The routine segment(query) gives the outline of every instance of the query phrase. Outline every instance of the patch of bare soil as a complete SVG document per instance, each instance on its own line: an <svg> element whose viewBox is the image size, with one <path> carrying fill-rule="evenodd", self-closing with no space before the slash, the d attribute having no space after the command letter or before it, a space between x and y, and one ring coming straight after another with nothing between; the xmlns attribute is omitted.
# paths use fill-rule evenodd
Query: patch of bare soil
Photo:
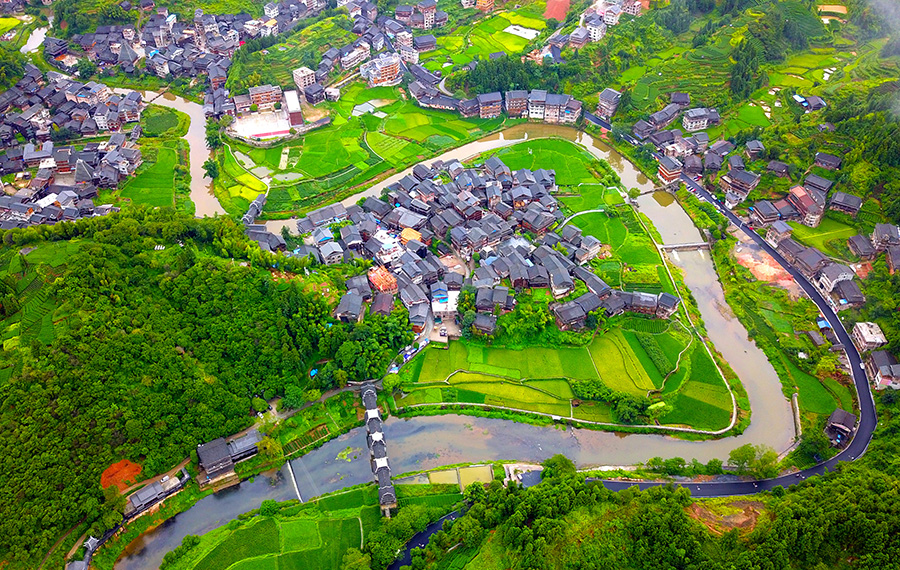
<svg viewBox="0 0 900 570"><path fill-rule="evenodd" d="M742 531L750 531L754 529L760 516L765 509L765 505L758 501L737 501L730 504L731 507L739 508L742 512L726 515L718 514L696 502L687 507L687 514L702 524L711 532L716 535L721 535L733 529L738 529Z"/></svg>
<svg viewBox="0 0 900 570"><path fill-rule="evenodd" d="M792 299L798 299L803 291L790 274L777 263L772 257L753 242L742 232L733 233L739 240L732 251L732 255L739 264L747 268L757 280L774 284L788 291Z"/></svg>

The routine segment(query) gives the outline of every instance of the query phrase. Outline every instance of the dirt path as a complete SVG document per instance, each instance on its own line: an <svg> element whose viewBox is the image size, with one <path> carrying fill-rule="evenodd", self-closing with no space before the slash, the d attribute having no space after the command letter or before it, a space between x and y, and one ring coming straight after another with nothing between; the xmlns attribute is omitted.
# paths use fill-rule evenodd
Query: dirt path
<svg viewBox="0 0 900 570"><path fill-rule="evenodd" d="M71 533L76 527L73 527L61 537L57 541L51 548L44 557L38 567L38 570L41 570L46 562L53 553L59 546ZM80 524L85 520L82 518L78 524ZM75 551L71 551L67 557L71 555ZM80 546L81 542L79 542L76 544Z"/></svg>

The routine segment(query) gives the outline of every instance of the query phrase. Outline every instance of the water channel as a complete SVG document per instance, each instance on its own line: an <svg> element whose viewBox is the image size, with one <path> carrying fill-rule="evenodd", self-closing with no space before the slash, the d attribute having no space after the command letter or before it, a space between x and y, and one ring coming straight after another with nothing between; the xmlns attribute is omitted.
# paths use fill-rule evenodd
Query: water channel
<svg viewBox="0 0 900 570"><path fill-rule="evenodd" d="M753 420L743 435L717 440L692 442L661 435L627 435L593 431L535 426L494 419L452 415L404 419L390 418L383 424L395 474L456 463L512 459L537 463L557 453L564 453L582 467L600 465L632 465L655 456L693 458L705 462L714 458L726 458L731 450L746 443L770 445L780 452L790 446L794 433L790 405L783 396L777 375L763 353L748 339L746 330L729 311L708 252L671 253L672 262L683 270L686 284L694 295L711 340L741 378L750 400ZM116 565L116 570L140 570L157 568L164 554L179 544L186 534L201 534L226 522L241 512L256 508L266 498L284 500L297 497L283 469L270 477L261 476L232 490L203 499L189 510L135 541ZM371 474L365 453L365 431L360 427L291 462L300 495L304 500L371 480ZM435 160L465 159L491 149L534 138L560 136L575 141L599 159L607 160L619 175L625 187L651 191L654 184L629 161L604 144L571 128L534 125L521 125L439 156ZM697 242L701 237L682 208L666 194L648 193L638 199L639 208L653 222L666 244ZM353 204L362 195L380 195L381 188L408 174L406 170L345 201ZM348 461L336 458L347 446L359 451ZM278 232L284 221L268 226ZM198 206L198 215L212 208ZM192 140L192 173L194 159Z"/></svg>
<svg viewBox="0 0 900 570"><path fill-rule="evenodd" d="M190 118L190 124L185 139L189 143L190 149L191 199L195 205L195 215L199 217L211 217L217 214L226 214L214 194L212 180L206 177L202 164L212 155L206 145L205 131L206 119L202 107L198 104L168 92L160 94L150 91L140 91L145 101L158 105L168 107L187 114ZM131 91L115 89L115 91Z"/></svg>

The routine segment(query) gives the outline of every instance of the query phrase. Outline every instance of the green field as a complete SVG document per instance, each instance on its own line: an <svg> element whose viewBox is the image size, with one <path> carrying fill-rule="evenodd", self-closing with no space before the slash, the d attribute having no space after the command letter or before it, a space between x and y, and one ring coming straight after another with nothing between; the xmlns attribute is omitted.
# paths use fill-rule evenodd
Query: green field
<svg viewBox="0 0 900 570"><path fill-rule="evenodd" d="M121 189L120 196L128 199L137 204L143 204L162 207L174 205L174 170L177 160L176 150L164 147L160 147L157 152L156 161L149 165L142 165L139 169L137 175L126 182ZM177 116L175 120L177 126Z"/></svg>
<svg viewBox="0 0 900 570"><path fill-rule="evenodd" d="M577 185L581 183L596 183L595 175L589 169L589 165L596 160L584 150L570 142L562 139L539 139L527 143L523 143L502 149L495 154L512 170L518 170L524 168L534 170L551 167L556 171L556 183L561 186Z"/></svg>
<svg viewBox="0 0 900 570"><path fill-rule="evenodd" d="M432 71L443 69L446 64L463 65L477 58L486 59L491 53L502 52L509 54L518 54L530 43L527 39L504 31L509 25L516 24L529 29L542 30L547 26L543 20L519 13L501 12L479 21L473 26L461 26L449 34L437 37L438 49L423 55L423 66Z"/></svg>
<svg viewBox="0 0 900 570"><path fill-rule="evenodd" d="M819 249L826 255L837 257L843 257L842 253L829 245L830 241L845 241L858 233L857 229L825 216L817 228L811 228L795 222L788 222L793 230L792 237L805 245Z"/></svg>
<svg viewBox="0 0 900 570"><path fill-rule="evenodd" d="M650 391L658 388L651 379L648 372L622 332L618 329L599 337L590 345L589 349L600 377L606 385L614 390L636 395L645 395Z"/></svg>
<svg viewBox="0 0 900 570"><path fill-rule="evenodd" d="M221 156L219 177L215 180L216 194L220 201L227 210L245 211L249 204L253 200L261 193L266 192L266 185L238 163L230 148L225 147Z"/></svg>
<svg viewBox="0 0 900 570"><path fill-rule="evenodd" d="M280 504L274 515L268 516L256 515L235 520L200 537L200 543L170 565L170 570L286 570L342 570L342 558L349 548L361 548L364 537L382 528L385 522L378 505L377 489L371 484L342 493L299 504L295 501ZM463 500L461 493L455 492L456 486L436 485L405 485L396 487L402 509L414 509L427 514L429 520L437 519ZM408 537L412 536L413 530L409 528Z"/></svg>
<svg viewBox="0 0 900 570"><path fill-rule="evenodd" d="M205 556L194 568L198 570L219 570L227 568L233 564L245 559L270 555L278 552L280 541L279 525L272 518L264 518L256 521L253 525L237 530Z"/></svg>
<svg viewBox="0 0 900 570"><path fill-rule="evenodd" d="M568 380L598 378L611 389L636 396L645 396L662 388L664 379L633 332L617 328L596 338L588 347L553 349L533 346L522 350L488 347L452 341L447 349L430 348L411 362L401 371L403 394L394 398L399 407L426 404L469 403L499 406L596 422L616 423L616 419L608 404L601 402L583 402L578 406L571 406L575 395ZM732 406L728 390L709 356L699 342L693 342L694 350L687 352L678 371L668 380L660 396L667 404L667 412L661 420L664 424L685 425L701 429L717 430L727 426L731 418ZM687 345L687 334L682 332L656 332L653 338L674 364Z"/></svg>
<svg viewBox="0 0 900 570"><path fill-rule="evenodd" d="M15 27L21 23L18 19L14 18L4 17L0 17L0 35L4 34Z"/></svg>
<svg viewBox="0 0 900 570"><path fill-rule="evenodd" d="M190 119L185 114L170 108L151 104L141 113L141 127L143 136L151 137L170 136L183 136L187 131Z"/></svg>

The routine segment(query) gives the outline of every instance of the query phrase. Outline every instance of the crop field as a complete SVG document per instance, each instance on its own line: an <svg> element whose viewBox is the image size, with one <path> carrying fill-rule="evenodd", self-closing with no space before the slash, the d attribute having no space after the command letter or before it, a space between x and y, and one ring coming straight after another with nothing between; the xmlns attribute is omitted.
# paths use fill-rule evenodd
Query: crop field
<svg viewBox="0 0 900 570"><path fill-rule="evenodd" d="M149 137L157 137L167 135L182 136L186 133L190 120L188 116L180 112L170 108L151 104L141 113L141 127L143 135Z"/></svg>
<svg viewBox="0 0 900 570"><path fill-rule="evenodd" d="M535 170L542 168L552 167L556 173L556 181L559 186L573 186L583 183L596 183L595 175L589 170L588 165L594 161L593 157L569 141L558 139L539 139L534 141L519 144L502 149L495 154L512 170L518 170L524 168Z"/></svg>
<svg viewBox="0 0 900 570"><path fill-rule="evenodd" d="M596 338L589 348L600 377L607 386L614 390L636 395L645 395L656 387L650 377L647 369L643 367L641 360L634 351L621 331L616 330Z"/></svg>
<svg viewBox="0 0 900 570"><path fill-rule="evenodd" d="M421 146L405 140L385 135L379 132L366 132L366 142L371 149L380 157L394 166L398 166L413 159L421 158L426 152Z"/></svg>
<svg viewBox="0 0 900 570"><path fill-rule="evenodd" d="M220 196L220 201L229 203L240 211L244 211L251 201L266 190L265 184L244 169L237 161L230 149L226 147L220 170L220 174L215 183Z"/></svg>
<svg viewBox="0 0 900 570"><path fill-rule="evenodd" d="M149 165L142 165L136 176L128 180L120 192L120 197L130 199L133 203L161 207L174 205L174 169L177 159L176 151L170 148L160 147L157 153L156 162ZM177 126L177 116L174 122Z"/></svg>
<svg viewBox="0 0 900 570"><path fill-rule="evenodd" d="M246 58L246 62L236 62L229 71L229 87L240 85L243 79L253 74L258 74L261 78L259 83L275 83L287 89L294 89L292 71L298 67L305 66L315 69L323 53L332 47L340 48L353 42L357 37L341 26L343 22L345 26L350 17L344 14L328 18L292 34L283 42L250 54Z"/></svg>
<svg viewBox="0 0 900 570"><path fill-rule="evenodd" d="M642 397L663 387L663 377L633 331L615 329L597 338L586 348L549 349L541 347L514 350L451 342L448 349L430 348L402 369L403 395L395 397L399 407L419 404L474 403L499 406L598 422L616 422L615 417L609 405L602 402L582 402L578 407L570 405L576 397L568 380L600 378L611 389ZM719 429L728 425L731 415L731 399L725 384L703 346L696 341L682 359L681 367L666 383L661 399L668 404L668 411L661 420L665 424L688 425L703 429ZM653 337L674 366L688 342L687 332L674 331L656 332Z"/></svg>
<svg viewBox="0 0 900 570"><path fill-rule="evenodd" d="M0 35L4 34L15 27L21 23L17 18L0 17Z"/></svg>
<svg viewBox="0 0 900 570"><path fill-rule="evenodd" d="M381 526L383 520L377 505L377 489L372 485L345 493L324 497L316 501L284 507L273 516L258 516L244 522L237 521L209 532L201 537L200 543L172 566L172 570L221 570L238 568L244 570L270 569L275 570L341 570L343 557L348 548L360 548L363 537ZM417 487L410 498L404 498L405 504L429 506L445 512L462 499L462 495L446 487Z"/></svg>
<svg viewBox="0 0 900 570"><path fill-rule="evenodd" d="M198 570L220 570L247 558L254 558L277 553L280 542L279 528L274 519L268 518L260 520L251 526L237 530L205 556L194 568Z"/></svg>
<svg viewBox="0 0 900 570"><path fill-rule="evenodd" d="M676 386L680 389L673 397L665 399L672 409L659 419L666 424L681 424L703 429L713 430L725 428L730 421L732 409L731 398L725 385L714 364L704 348L696 342L691 352L689 368L690 374L689 378L670 378L665 390Z"/></svg>
<svg viewBox="0 0 900 570"><path fill-rule="evenodd" d="M857 229L825 216L817 228L812 228L793 222L789 223L793 229L792 236L798 241L808 246L817 248L828 256L844 257L843 253L829 246L829 242L837 240L844 241L858 233Z"/></svg>
<svg viewBox="0 0 900 570"><path fill-rule="evenodd" d="M473 26L461 26L449 34L437 38L438 49L424 54L423 66L432 71L439 70L447 64L464 65L475 59L482 58L486 59L491 53L502 52L509 54L516 54L522 51L529 43L528 39L503 31L512 24L541 31L547 26L543 20L518 13L502 12L482 20Z"/></svg>
<svg viewBox="0 0 900 570"><path fill-rule="evenodd" d="M577 212L594 209L603 209L617 205L624 204L624 199L620 193L614 188L607 188L607 185L601 182L592 181L592 183L583 185L576 188L571 188L565 189L568 195L560 196L560 202L573 212Z"/></svg>

